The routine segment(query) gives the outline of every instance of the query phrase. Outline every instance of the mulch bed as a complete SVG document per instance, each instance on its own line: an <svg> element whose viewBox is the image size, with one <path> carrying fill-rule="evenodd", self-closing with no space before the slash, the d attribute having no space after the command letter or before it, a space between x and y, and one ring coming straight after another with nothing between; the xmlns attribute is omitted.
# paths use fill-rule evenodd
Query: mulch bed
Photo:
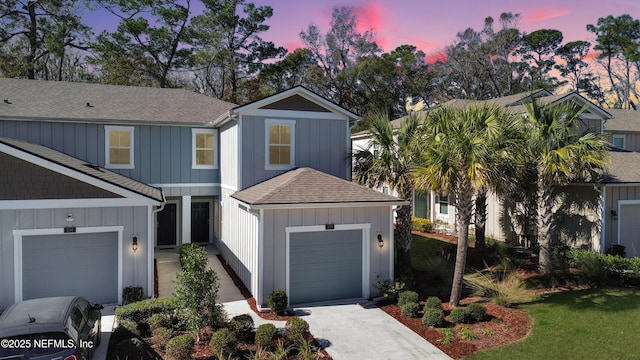
<svg viewBox="0 0 640 360"><path fill-rule="evenodd" d="M394 304L382 305L381 309L454 359L460 359L477 352L506 345L524 339L531 331L533 324L532 320L527 313L519 309L502 307L490 302L484 302L479 298L467 298L462 301L462 306L474 302L480 302L486 307L489 321L473 324L453 324L448 321L448 327L454 330L456 334L455 340L449 344L442 344L440 341L444 336L439 329L423 326L421 318L410 318L403 316L399 307ZM474 332L478 338L474 340L464 340L460 338L460 330L461 326L466 326ZM453 308L447 304L442 304L446 315ZM446 320L450 321L447 315Z"/></svg>

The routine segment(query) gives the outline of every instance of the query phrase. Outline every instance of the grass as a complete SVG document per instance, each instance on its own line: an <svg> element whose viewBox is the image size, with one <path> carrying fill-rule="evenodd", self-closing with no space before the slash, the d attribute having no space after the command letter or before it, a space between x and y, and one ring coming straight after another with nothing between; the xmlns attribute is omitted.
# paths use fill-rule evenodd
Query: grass
<svg viewBox="0 0 640 360"><path fill-rule="evenodd" d="M452 257L455 257L456 245L436 239L415 235L413 235L411 246L411 261L413 268L419 271L424 271L429 269L429 260L433 257L438 256L443 253L447 254L451 254Z"/></svg>
<svg viewBox="0 0 640 360"><path fill-rule="evenodd" d="M578 359L582 360L597 359L640 359L640 342L636 341L637 335L637 324L640 317L640 291L632 289L594 289L592 290L563 292L551 295L539 301L521 305L534 319L534 327L531 335L521 342L505 347L476 354L467 358L476 360L481 359Z"/></svg>

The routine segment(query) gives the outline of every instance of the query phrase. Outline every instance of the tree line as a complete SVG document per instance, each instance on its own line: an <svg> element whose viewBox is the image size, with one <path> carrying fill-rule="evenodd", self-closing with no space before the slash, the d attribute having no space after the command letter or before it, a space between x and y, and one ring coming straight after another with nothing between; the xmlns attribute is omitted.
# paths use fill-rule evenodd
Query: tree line
<svg viewBox="0 0 640 360"><path fill-rule="evenodd" d="M284 48L261 38L269 28L267 22L273 15L273 7L256 5L246 0L65 0L0 0L0 76L63 81L77 81L136 86L183 87L240 105L296 85L302 85L362 116L379 110L394 118L406 115L412 104L430 108L453 98L483 100L542 88L574 90L603 107L635 108L640 78L640 21L628 15L600 17L595 24L586 24L586 29L596 36L596 43L581 40L563 43L563 33L553 29L540 29L527 34L518 28L519 14L504 12L496 19L487 16L481 29L469 28L458 33L454 42L446 47L430 62L426 54L412 45L403 45L385 53L376 42L374 31L358 31L356 13L348 6L337 6L333 10L328 32L322 32L316 23L298 32L304 46L289 53ZM84 22L83 16L98 10L106 11L117 25L115 30L94 34L92 27ZM200 15L192 13L196 1L204 8Z"/></svg>

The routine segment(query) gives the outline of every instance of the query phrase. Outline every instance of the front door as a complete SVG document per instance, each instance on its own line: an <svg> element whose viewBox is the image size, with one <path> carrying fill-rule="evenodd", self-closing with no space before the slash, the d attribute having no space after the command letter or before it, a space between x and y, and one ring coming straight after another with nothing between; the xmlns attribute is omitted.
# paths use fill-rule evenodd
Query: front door
<svg viewBox="0 0 640 360"><path fill-rule="evenodd" d="M157 213L157 246L162 247L177 246L177 203L166 203L163 210Z"/></svg>
<svg viewBox="0 0 640 360"><path fill-rule="evenodd" d="M210 236L210 202L192 202L191 219L191 241L195 243L208 243Z"/></svg>

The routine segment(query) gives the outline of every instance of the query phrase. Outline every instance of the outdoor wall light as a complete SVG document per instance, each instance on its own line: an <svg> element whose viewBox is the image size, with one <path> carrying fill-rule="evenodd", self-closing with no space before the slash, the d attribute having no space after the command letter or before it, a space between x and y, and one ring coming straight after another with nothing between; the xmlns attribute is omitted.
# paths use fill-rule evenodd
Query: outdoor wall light
<svg viewBox="0 0 640 360"><path fill-rule="evenodd" d="M132 240L132 249L134 253L137 251L138 247L138 239L135 235Z"/></svg>
<svg viewBox="0 0 640 360"><path fill-rule="evenodd" d="M75 225L74 227L73 224L74 219L72 214L70 212L67 216L66 221L67 225L64 228L64 233L75 233L76 231Z"/></svg>
<svg viewBox="0 0 640 360"><path fill-rule="evenodd" d="M615 211L617 210L611 209L610 212L610 214L613 219L613 220L617 220L618 216L617 212Z"/></svg>
<svg viewBox="0 0 640 360"><path fill-rule="evenodd" d="M381 249L384 246L384 242L382 238L382 235L380 234L377 235L378 243L378 245Z"/></svg>

